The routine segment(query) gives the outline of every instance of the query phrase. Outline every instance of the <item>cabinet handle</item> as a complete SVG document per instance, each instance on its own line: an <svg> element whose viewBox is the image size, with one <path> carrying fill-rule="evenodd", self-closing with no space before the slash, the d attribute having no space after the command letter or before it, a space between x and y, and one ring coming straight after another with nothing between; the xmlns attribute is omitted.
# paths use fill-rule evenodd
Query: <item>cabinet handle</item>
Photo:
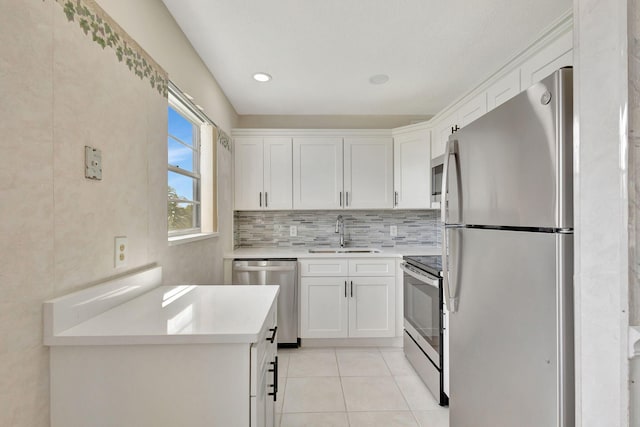
<svg viewBox="0 0 640 427"><path fill-rule="evenodd" d="M268 386L274 389L272 393L268 393L269 396L273 396L274 403L276 400L277 402L278 382L278 366L279 364L278 360L278 356L275 356L274 360L273 362L269 362L273 367L273 369L269 369L268 372L273 372L274 374L274 383L271 385Z"/></svg>
<svg viewBox="0 0 640 427"><path fill-rule="evenodd" d="M339 200L339 202L341 208L343 204L342 199L343 201L342 196L342 192L339 193L340 202Z"/></svg>
<svg viewBox="0 0 640 427"><path fill-rule="evenodd" d="M345 293L345 298L347 298L347 282L345 279L344 285L345 285L344 289Z"/></svg>
<svg viewBox="0 0 640 427"><path fill-rule="evenodd" d="M349 192L345 192L345 198L346 202L345 204L348 208L349 204Z"/></svg>
<svg viewBox="0 0 640 427"><path fill-rule="evenodd" d="M272 332L272 336L267 338L266 339L271 342L269 343L274 343L275 338L276 336L277 330L277 326L273 327L275 328L271 328L268 330Z"/></svg>
<svg viewBox="0 0 640 427"><path fill-rule="evenodd" d="M353 297L353 281L351 281L350 284L350 292L352 299Z"/></svg>
<svg viewBox="0 0 640 427"><path fill-rule="evenodd" d="M268 207L268 192L265 192L265 207Z"/></svg>
<svg viewBox="0 0 640 427"><path fill-rule="evenodd" d="M259 195L259 206L262 207L262 192L260 192Z"/></svg>
<svg viewBox="0 0 640 427"><path fill-rule="evenodd" d="M394 206L398 206L398 193L396 190L394 193Z"/></svg>

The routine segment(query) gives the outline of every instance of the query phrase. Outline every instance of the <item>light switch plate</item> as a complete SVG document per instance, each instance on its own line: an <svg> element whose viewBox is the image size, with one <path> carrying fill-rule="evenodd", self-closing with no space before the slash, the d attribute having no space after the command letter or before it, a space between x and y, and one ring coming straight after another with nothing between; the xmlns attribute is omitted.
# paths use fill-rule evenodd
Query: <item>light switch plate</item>
<svg viewBox="0 0 640 427"><path fill-rule="evenodd" d="M123 267L127 265L128 251L128 244L126 236L119 236L115 238L114 255L114 264L115 268Z"/></svg>
<svg viewBox="0 0 640 427"><path fill-rule="evenodd" d="M393 237L397 237L397 226L395 225L391 225L390 228L390 236Z"/></svg>
<svg viewBox="0 0 640 427"><path fill-rule="evenodd" d="M297 226L292 226L294 225L290 226L290 237L296 237L297 235Z"/></svg>
<svg viewBox="0 0 640 427"><path fill-rule="evenodd" d="M85 146L85 177L89 179L100 180L102 179L102 161L101 150L96 149L92 147Z"/></svg>

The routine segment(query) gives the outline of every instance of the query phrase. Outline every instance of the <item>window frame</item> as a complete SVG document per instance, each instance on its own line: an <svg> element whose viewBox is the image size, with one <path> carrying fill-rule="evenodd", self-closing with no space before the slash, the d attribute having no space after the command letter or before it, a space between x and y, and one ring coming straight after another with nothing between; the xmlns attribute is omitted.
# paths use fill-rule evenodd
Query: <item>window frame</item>
<svg viewBox="0 0 640 427"><path fill-rule="evenodd" d="M168 192L168 177L170 171L194 180L193 199L170 198L168 193L166 197L167 203L167 233L169 245L185 243L219 235L218 230L218 166L217 137L218 127L204 112L201 107L195 105L190 96L185 94L173 83L169 81L169 90L167 105L186 120L193 124L193 146L174 135L169 135L169 127L167 123L167 151L170 139L189 148L194 150L193 172L181 168L176 165L170 165L167 158L167 178L166 183ZM194 210L193 223L199 225L196 227L170 231L168 221L168 208L171 201L192 203L199 208Z"/></svg>

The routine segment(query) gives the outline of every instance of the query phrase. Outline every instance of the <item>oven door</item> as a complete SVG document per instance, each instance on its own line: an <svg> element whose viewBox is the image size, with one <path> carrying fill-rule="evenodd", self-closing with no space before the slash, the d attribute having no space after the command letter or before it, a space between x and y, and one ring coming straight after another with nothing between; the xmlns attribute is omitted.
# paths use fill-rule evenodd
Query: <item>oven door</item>
<svg viewBox="0 0 640 427"><path fill-rule="evenodd" d="M407 331L427 355L431 361L437 368L441 367L440 347L441 327L441 314L440 279L420 270L406 263L402 263L401 267L404 272L403 284L404 288L404 324Z"/></svg>

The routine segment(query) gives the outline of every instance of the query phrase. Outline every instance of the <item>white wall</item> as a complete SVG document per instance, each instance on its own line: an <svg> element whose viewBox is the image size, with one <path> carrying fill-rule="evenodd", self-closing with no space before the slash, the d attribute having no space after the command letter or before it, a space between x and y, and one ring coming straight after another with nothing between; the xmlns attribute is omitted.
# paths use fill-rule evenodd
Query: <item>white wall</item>
<svg viewBox="0 0 640 427"><path fill-rule="evenodd" d="M577 427L628 426L628 409L629 395L627 349L629 271L628 266L628 161L627 109L628 103L627 13L628 0L574 0L574 80L575 96L574 159L576 262L575 270L577 413Z"/></svg>

